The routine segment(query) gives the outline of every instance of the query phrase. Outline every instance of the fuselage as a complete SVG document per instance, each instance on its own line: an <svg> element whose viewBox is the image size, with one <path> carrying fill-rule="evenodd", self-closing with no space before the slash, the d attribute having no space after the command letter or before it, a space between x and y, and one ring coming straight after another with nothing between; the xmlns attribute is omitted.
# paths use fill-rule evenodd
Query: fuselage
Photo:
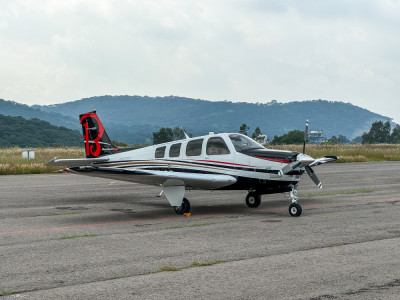
<svg viewBox="0 0 400 300"><path fill-rule="evenodd" d="M112 178L120 180L131 181L129 176L119 176L114 172L104 172L109 168L114 170L118 168L123 172L146 170L170 172L178 172L198 174L209 174L211 179L213 174L233 176L237 179L235 183L223 186L213 185L211 181L204 184L188 184L186 188L199 189L233 189L254 190L261 194L291 191L291 187L299 182L305 170L301 165L290 173L283 175L281 171L285 166L298 160L298 156L302 156L303 161L313 161L312 157L296 152L267 149L248 137L240 134L232 133L221 133L180 140L133 150L122 151L103 157L108 158L107 162L93 164L102 170L100 177ZM79 171L78 167L75 171Z"/></svg>

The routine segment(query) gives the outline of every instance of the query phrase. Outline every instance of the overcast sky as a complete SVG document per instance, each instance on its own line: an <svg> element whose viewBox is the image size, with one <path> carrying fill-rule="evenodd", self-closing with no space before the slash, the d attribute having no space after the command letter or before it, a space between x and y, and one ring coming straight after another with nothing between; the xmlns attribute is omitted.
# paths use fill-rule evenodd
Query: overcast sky
<svg viewBox="0 0 400 300"><path fill-rule="evenodd" d="M318 99L349 102L387 116L400 124L400 0L211 0L200 1L180 0L175 1L149 0L138 1L88 0L49 1L33 0L0 0L0 98L28 104L54 104L98 95L182 96L201 99L258 102L285 102Z"/></svg>

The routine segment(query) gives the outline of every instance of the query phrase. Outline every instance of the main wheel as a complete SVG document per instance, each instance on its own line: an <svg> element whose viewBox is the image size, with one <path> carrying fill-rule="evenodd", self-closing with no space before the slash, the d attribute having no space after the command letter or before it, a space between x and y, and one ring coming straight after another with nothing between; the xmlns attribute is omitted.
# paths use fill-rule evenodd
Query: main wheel
<svg viewBox="0 0 400 300"><path fill-rule="evenodd" d="M258 194L254 192L249 192L246 197L246 203L248 207L250 207L255 208L259 206L261 202L261 195Z"/></svg>
<svg viewBox="0 0 400 300"><path fill-rule="evenodd" d="M302 208L301 207L298 203L292 203L289 207L289 213L292 217L296 217L300 216L302 212Z"/></svg>
<svg viewBox="0 0 400 300"><path fill-rule="evenodd" d="M177 214L183 215L184 213L188 213L190 210L190 205L189 201L185 198L184 197L181 206L175 206L174 209Z"/></svg>

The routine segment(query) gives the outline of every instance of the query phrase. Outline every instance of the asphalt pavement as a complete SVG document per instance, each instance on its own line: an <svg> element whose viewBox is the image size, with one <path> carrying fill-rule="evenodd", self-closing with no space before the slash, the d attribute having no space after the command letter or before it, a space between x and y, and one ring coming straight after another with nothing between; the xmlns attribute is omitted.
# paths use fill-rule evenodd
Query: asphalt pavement
<svg viewBox="0 0 400 300"><path fill-rule="evenodd" d="M327 164L313 168L325 186L320 191L305 174L299 186L299 202L303 208L303 214L298 218L288 215L289 197L283 194L264 195L259 208L248 208L245 203L246 191L188 191L185 196L191 201L191 216L177 216L164 197L157 197L161 188L69 174L57 174L0 176L0 294L6 299L22 298L31 299L295 299L400 299L400 162L370 162L372 163Z"/></svg>

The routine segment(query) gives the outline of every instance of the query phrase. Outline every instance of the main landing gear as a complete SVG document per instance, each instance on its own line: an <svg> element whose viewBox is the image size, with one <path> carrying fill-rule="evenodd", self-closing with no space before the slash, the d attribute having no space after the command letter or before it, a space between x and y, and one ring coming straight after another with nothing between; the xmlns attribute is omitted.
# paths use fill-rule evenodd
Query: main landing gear
<svg viewBox="0 0 400 300"><path fill-rule="evenodd" d="M292 187L292 192L291 190L290 195L292 202L289 206L289 214L293 217L298 217L301 215L302 211L301 205L297 203L298 198L297 195L297 185Z"/></svg>
<svg viewBox="0 0 400 300"><path fill-rule="evenodd" d="M181 206L175 206L174 209L176 213L182 215L186 213L189 213L190 209L190 202L185 198L184 197Z"/></svg>
<svg viewBox="0 0 400 300"><path fill-rule="evenodd" d="M246 203L248 207L255 208L259 206L261 202L261 195L256 193L257 192L251 191L247 194L246 199Z"/></svg>

